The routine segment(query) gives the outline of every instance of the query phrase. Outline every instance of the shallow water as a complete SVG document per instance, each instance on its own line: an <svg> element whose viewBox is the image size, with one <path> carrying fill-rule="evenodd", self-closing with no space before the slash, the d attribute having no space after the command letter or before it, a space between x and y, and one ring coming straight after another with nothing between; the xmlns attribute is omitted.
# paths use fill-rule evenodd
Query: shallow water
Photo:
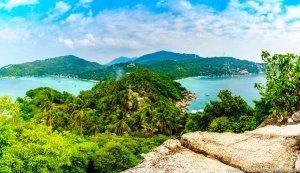
<svg viewBox="0 0 300 173"><path fill-rule="evenodd" d="M263 75L251 75L247 76L243 76L223 77L205 78L207 77L189 78L183 79L177 81L179 82L190 91L195 93L198 99L193 100L187 110L197 110L201 109L205 107L205 103L209 103L210 100L218 100L217 96L220 90L227 89L231 91L235 95L239 95L243 97L247 102L250 106L254 106L253 100L257 100L260 99L259 91L254 87L254 83L265 83L266 81Z"/></svg>
<svg viewBox="0 0 300 173"><path fill-rule="evenodd" d="M78 95L81 91L91 89L96 83L89 81L85 80L73 79L69 78L47 77L19 77L14 79L0 78L0 96L5 95L9 95L13 97L14 100L18 97L24 97L26 92L28 90L40 87L50 87L57 90L61 92L66 91L74 95Z"/></svg>

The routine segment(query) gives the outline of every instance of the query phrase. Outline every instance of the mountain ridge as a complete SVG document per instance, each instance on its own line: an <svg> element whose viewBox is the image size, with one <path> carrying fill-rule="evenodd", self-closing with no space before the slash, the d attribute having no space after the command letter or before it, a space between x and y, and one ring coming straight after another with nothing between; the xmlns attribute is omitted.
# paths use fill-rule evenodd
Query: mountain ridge
<svg viewBox="0 0 300 173"><path fill-rule="evenodd" d="M18 64L11 64L0 68L0 76L34 76L57 75L76 77L83 79L99 80L116 79L118 78L120 72L125 73L129 73L137 69L146 68L166 75L174 79L178 79L187 77L202 76L219 76L247 74L251 73L256 74L263 71L263 64L253 62L246 60L241 60L231 57L216 57L204 58L194 54L185 54L166 51L158 51L135 58L121 57L116 59L111 62L114 65L102 65L96 62L91 62L73 55L68 55L51 58Z"/></svg>
<svg viewBox="0 0 300 173"><path fill-rule="evenodd" d="M110 62L105 64L105 65L109 66L117 64L131 62L137 59L137 58L124 57L122 56L117 58L116 58L111 61Z"/></svg>
<svg viewBox="0 0 300 173"><path fill-rule="evenodd" d="M173 60L177 61L190 59L194 59L201 58L199 55L193 54L177 53L169 51L162 50L160 51L155 52L147 54L146 54L137 58L137 59L133 61L135 63L144 64L148 65L159 62L166 60Z"/></svg>
<svg viewBox="0 0 300 173"><path fill-rule="evenodd" d="M91 62L73 55L64 55L66 56L61 56L53 58L49 58L42 60L38 60L31 62L27 62L19 64L13 64L7 65L1 68L0 71L0 75L5 76L18 76L51 75L75 75L79 73L80 72L84 72L93 70L97 70L103 68L104 66L99 64L95 62Z"/></svg>

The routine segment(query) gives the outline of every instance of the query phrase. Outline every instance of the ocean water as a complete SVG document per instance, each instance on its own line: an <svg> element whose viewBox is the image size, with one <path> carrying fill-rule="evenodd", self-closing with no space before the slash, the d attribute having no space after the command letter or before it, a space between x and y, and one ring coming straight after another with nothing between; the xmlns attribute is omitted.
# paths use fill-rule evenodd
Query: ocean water
<svg viewBox="0 0 300 173"><path fill-rule="evenodd" d="M219 100L217 96L220 90L228 89L235 95L240 95L250 106L254 106L253 100L259 100L260 96L259 92L254 86L255 83L260 83L265 84L266 80L265 81L264 75L250 75L248 76L244 76L222 77L218 77L208 78L204 77L190 78L183 79L177 81L179 82L190 91L196 94L197 98L191 102L188 108L189 111L203 109L206 103L209 103L210 100Z"/></svg>
<svg viewBox="0 0 300 173"><path fill-rule="evenodd" d="M209 103L210 100L218 100L217 95L221 89L228 89L235 95L239 95L243 97L247 102L251 106L255 106L252 100L256 100L260 98L259 92L254 86L255 83L265 83L265 79L263 75L251 75L249 76L219 77L209 78L203 77L193 78L189 78L178 80L182 85L192 92L196 94L197 98L193 100L188 108L189 111L203 109L206 103ZM15 99L18 97L24 97L26 92L28 90L40 87L50 87L55 89L61 92L66 91L74 95L78 95L81 91L90 89L97 84L90 81L85 80L73 79L69 78L47 77L20 77L14 79L0 78L0 96L5 95L10 95Z"/></svg>
<svg viewBox="0 0 300 173"><path fill-rule="evenodd" d="M40 87L50 87L57 90L61 92L66 91L74 95L78 95L81 91L91 89L94 85L95 87L96 83L90 81L67 78L49 77L19 77L14 79L0 78L0 96L4 95L8 95L12 96L13 100L19 97L24 97L26 92L28 90Z"/></svg>

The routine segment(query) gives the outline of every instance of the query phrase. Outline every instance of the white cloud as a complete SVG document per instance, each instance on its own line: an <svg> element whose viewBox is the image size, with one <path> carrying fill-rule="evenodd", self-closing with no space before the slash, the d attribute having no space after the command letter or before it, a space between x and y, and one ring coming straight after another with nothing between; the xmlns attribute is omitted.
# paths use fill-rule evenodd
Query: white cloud
<svg viewBox="0 0 300 173"><path fill-rule="evenodd" d="M1 9L5 7L5 3L0 2L0 9Z"/></svg>
<svg viewBox="0 0 300 173"><path fill-rule="evenodd" d="M68 4L62 1L58 1L60 2L57 2L55 8L54 7L53 12L59 14L59 15L64 13L70 10L71 6Z"/></svg>
<svg viewBox="0 0 300 173"><path fill-rule="evenodd" d="M20 6L29 5L34 5L39 3L39 1L37 0L9 0L4 6L4 3L0 3L0 9L1 7L1 6L8 10L9 10L16 7Z"/></svg>
<svg viewBox="0 0 300 173"><path fill-rule="evenodd" d="M7 40L19 40L19 34L7 28L3 28L5 29L0 29L0 39Z"/></svg>
<svg viewBox="0 0 300 173"><path fill-rule="evenodd" d="M67 17L65 21L63 21L63 23L67 23L73 26L78 27L87 26L87 25L92 23L94 20L92 16L90 15L86 16L85 17L83 13L74 13Z"/></svg>
<svg viewBox="0 0 300 173"><path fill-rule="evenodd" d="M70 48L72 49L79 48L89 47L93 47L95 46L97 41L92 34L89 33L84 36L84 38L80 39L61 38L61 37L57 40L60 42L64 44Z"/></svg>
<svg viewBox="0 0 300 173"><path fill-rule="evenodd" d="M74 41L72 39L66 38L58 38L58 41L64 44L69 47L69 48L74 49Z"/></svg>
<svg viewBox="0 0 300 173"><path fill-rule="evenodd" d="M58 1L60 2L56 2L56 6L48 12L48 19L47 17L46 21L51 21L56 19L60 16L64 14L70 10L71 9L71 5L68 4L62 1Z"/></svg>
<svg viewBox="0 0 300 173"><path fill-rule="evenodd" d="M192 9L192 7L191 3L187 0L176 0L178 1L170 0L162 0L157 3L157 7L161 8L161 7L170 9L170 10L178 12L186 10L188 10Z"/></svg>
<svg viewBox="0 0 300 173"><path fill-rule="evenodd" d="M142 44L134 40L123 39L119 38L107 37L100 37L96 38L93 34L89 33L85 34L83 38L78 39L64 38L62 37L58 38L58 41L63 44L72 49L82 49L86 48L91 49L117 49L136 49L142 46Z"/></svg>
<svg viewBox="0 0 300 173"><path fill-rule="evenodd" d="M277 51L273 53L286 52L300 53L296 45L300 45L300 16L296 11L300 11L300 7L296 6L292 7L284 6L280 0L250 0L242 3L238 0L232 0L224 11L219 11L203 6L194 6L187 0L180 0L176 1L166 0L160 2L156 5L163 9L164 13L156 13L149 11L144 8L122 9L115 9L102 11L95 16L91 10L88 14L75 12L64 19L57 22L46 23L45 26L37 25L28 26L32 33L35 33L35 42L40 43L50 42L57 49L64 49L68 52L84 53L90 57L95 57L133 56L139 55L163 49L178 52L186 52L197 53L203 56L232 56L252 60L259 61L261 50ZM55 8L49 11L50 21L58 19L63 15L70 11L71 6L63 2L58 2ZM14 39L14 34L2 31L0 37L0 41L6 37ZM17 18L13 20L20 23L28 23L21 19ZM13 32L20 33L24 32Z"/></svg>
<svg viewBox="0 0 300 173"><path fill-rule="evenodd" d="M28 39L30 36L30 31L26 30L22 30L17 28L5 27L0 29L0 40L11 41L24 41L28 40Z"/></svg>
<svg viewBox="0 0 300 173"><path fill-rule="evenodd" d="M291 20L300 19L300 12L299 14L300 10L300 6L290 6L292 7L287 7L287 11L285 17L286 20Z"/></svg>
<svg viewBox="0 0 300 173"><path fill-rule="evenodd" d="M85 8L89 8L91 3L94 1L92 0L79 0L79 1L76 6L81 6Z"/></svg>

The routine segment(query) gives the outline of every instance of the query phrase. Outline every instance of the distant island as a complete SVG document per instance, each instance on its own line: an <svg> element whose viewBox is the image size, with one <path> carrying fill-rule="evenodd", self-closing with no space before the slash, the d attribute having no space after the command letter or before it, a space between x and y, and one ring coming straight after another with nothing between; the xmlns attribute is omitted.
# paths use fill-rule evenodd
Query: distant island
<svg viewBox="0 0 300 173"><path fill-rule="evenodd" d="M241 75L264 73L264 67L262 63L257 63L245 60L241 60L230 57L213 57L207 58L201 57L195 54L184 54L165 51L160 51L135 58L119 57L106 65L102 65L98 63L88 61L72 55L63 56L19 64L14 64L5 66L0 69L0 76L3 77L28 76L49 76L53 75L63 77L70 77L100 81L107 80L114 80L120 77L120 73L129 73L139 69L149 69L163 74L168 76L172 79L176 79L199 76L218 76Z"/></svg>

